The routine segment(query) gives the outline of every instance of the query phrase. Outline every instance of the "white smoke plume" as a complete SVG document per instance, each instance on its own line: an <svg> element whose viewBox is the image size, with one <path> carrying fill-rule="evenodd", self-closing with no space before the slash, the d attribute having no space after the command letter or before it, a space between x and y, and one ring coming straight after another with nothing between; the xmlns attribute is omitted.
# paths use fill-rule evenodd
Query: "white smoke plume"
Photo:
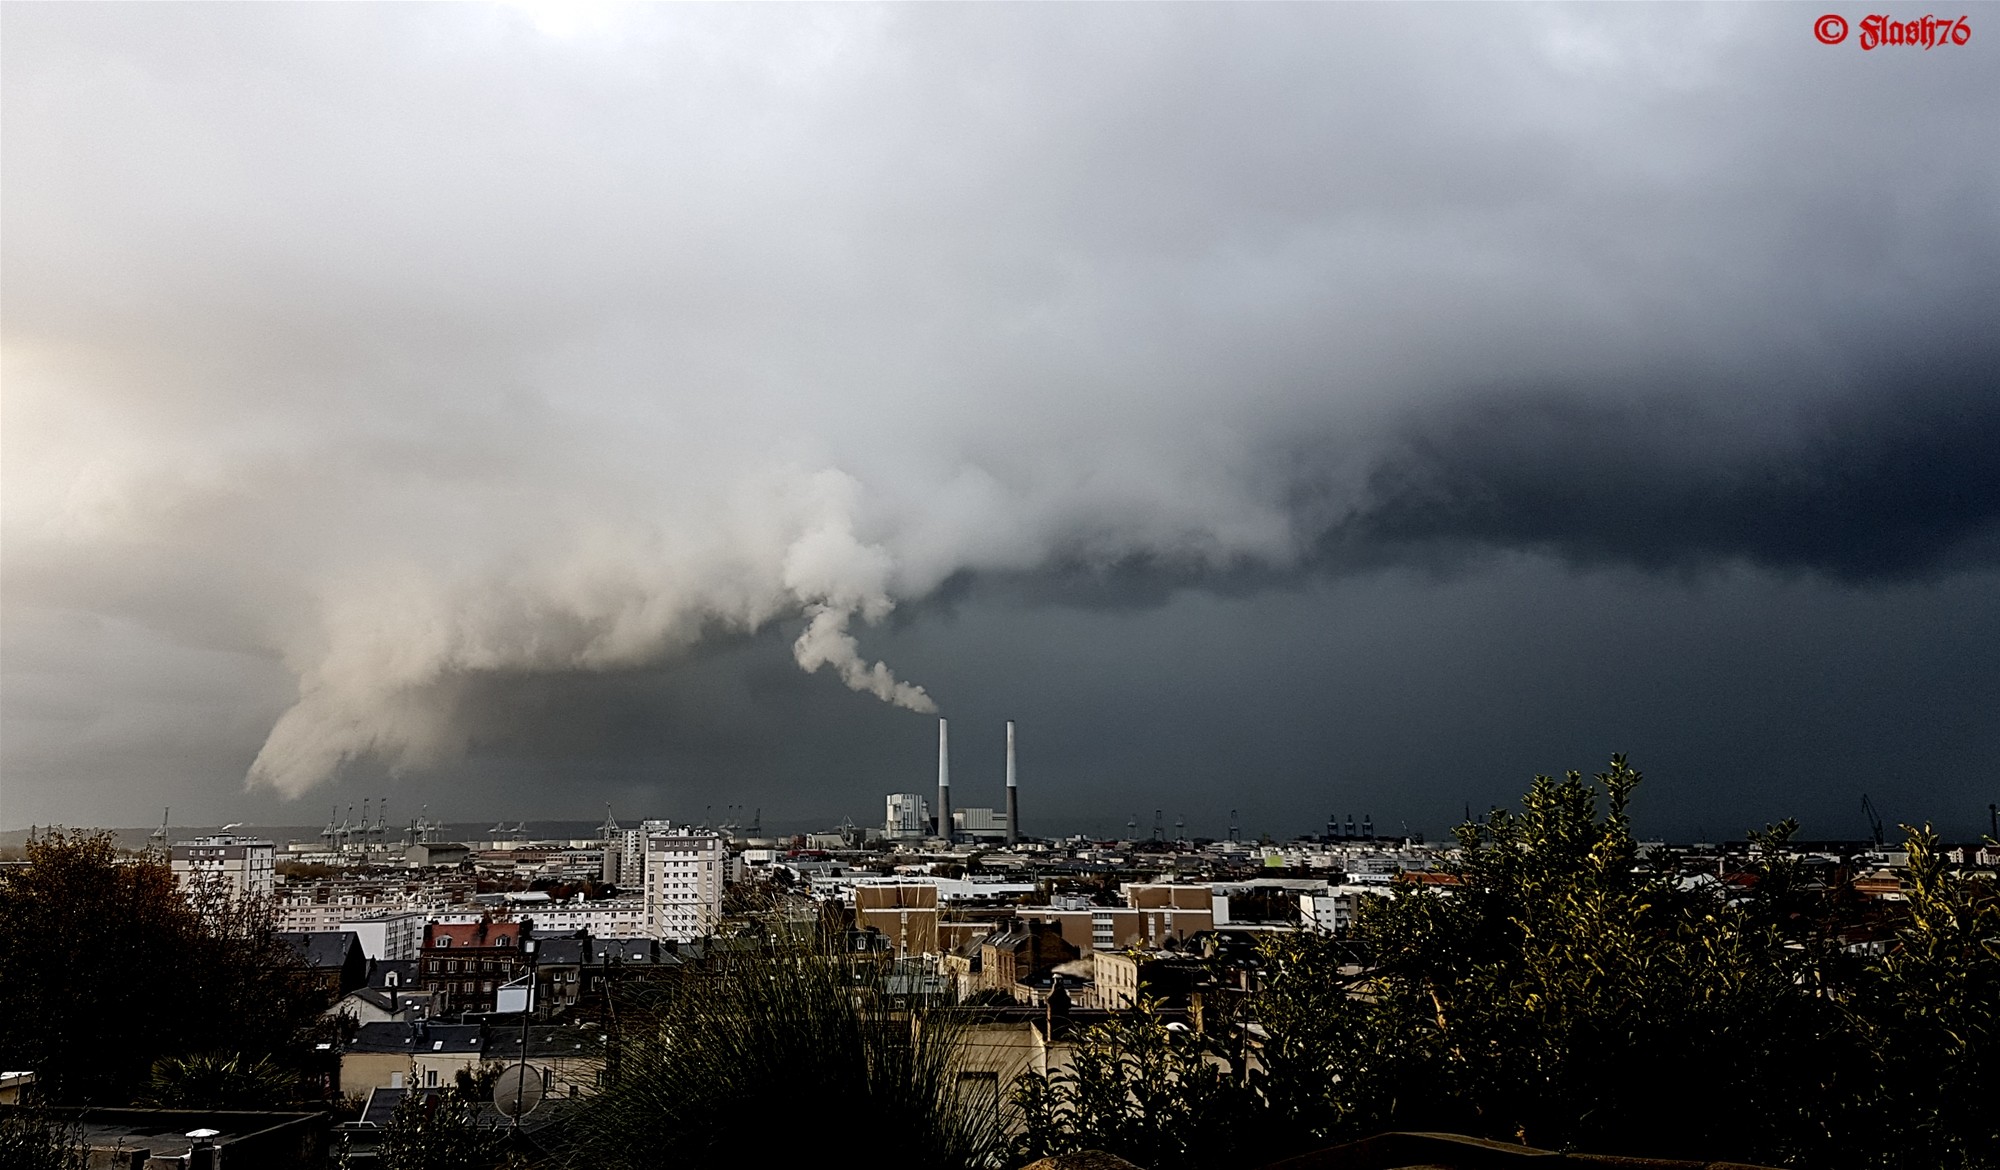
<svg viewBox="0 0 2000 1170"><path fill-rule="evenodd" d="M846 631L851 612L823 605L808 607L811 618L806 631L795 641L794 652L796 661L806 672L816 672L821 665L832 665L846 685L909 710L921 713L936 713L937 707L921 686L899 681L885 663L878 661L871 665L861 656L857 640Z"/></svg>
<svg viewBox="0 0 2000 1170"><path fill-rule="evenodd" d="M837 470L773 476L729 524L726 516L686 516L678 539L637 522L510 550L511 569L465 576L437 563L341 582L326 592L316 636L289 647L301 681L299 701L279 719L249 772L251 781L295 796L330 778L351 760L370 756L398 768L430 766L465 749L453 712L456 683L473 672L554 672L628 667L652 662L694 642L709 627L748 632L789 616L809 619L794 648L797 661L808 673L830 664L847 686L916 712L936 710L924 688L897 680L885 663L864 661L850 622L878 622L892 610L890 555L853 533L861 485Z"/></svg>

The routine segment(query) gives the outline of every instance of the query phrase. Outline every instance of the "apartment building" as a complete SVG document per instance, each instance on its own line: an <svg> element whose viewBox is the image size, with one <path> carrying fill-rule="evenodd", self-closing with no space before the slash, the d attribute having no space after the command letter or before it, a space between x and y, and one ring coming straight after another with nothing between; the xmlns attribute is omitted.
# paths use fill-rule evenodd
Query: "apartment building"
<svg viewBox="0 0 2000 1170"><path fill-rule="evenodd" d="M230 834L217 834L171 845L170 864L178 884L184 889L198 886L227 893L232 897L271 897L275 890L275 847L273 841Z"/></svg>
<svg viewBox="0 0 2000 1170"><path fill-rule="evenodd" d="M726 842L713 832L649 832L646 837L643 893L646 925L652 938L690 942L710 935L721 918Z"/></svg>

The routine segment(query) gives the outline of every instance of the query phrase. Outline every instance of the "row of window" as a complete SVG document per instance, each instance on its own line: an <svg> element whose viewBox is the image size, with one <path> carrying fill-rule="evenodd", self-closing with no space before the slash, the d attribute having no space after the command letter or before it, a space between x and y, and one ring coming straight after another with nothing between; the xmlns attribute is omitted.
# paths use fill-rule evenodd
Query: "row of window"
<svg viewBox="0 0 2000 1170"><path fill-rule="evenodd" d="M466 972L511 972L515 966L512 962L495 960L445 960L431 959L426 962L425 972L434 974L440 972L457 973L462 970Z"/></svg>
<svg viewBox="0 0 2000 1170"><path fill-rule="evenodd" d="M500 948L510 948L513 944L513 937L504 935L495 939L491 945ZM450 935L436 937L433 941L434 947L441 949L448 948L453 944Z"/></svg>

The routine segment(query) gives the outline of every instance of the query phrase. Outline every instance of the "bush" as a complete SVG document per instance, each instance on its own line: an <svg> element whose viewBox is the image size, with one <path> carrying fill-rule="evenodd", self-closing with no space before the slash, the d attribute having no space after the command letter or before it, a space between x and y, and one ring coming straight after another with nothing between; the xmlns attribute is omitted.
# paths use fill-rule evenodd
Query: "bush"
<svg viewBox="0 0 2000 1170"><path fill-rule="evenodd" d="M569 1127L579 1146L573 1165L594 1167L711 1166L738 1162L745 1143L765 1140L775 1121L792 1134L812 1134L824 1142L859 1142L871 1160L909 1170L953 1170L988 1165L998 1143L993 1119L963 1105L957 1091L961 1030L946 1005L891 995L886 967L793 934L781 933L759 943L713 953L710 965L619 1004L611 1082Z"/></svg>

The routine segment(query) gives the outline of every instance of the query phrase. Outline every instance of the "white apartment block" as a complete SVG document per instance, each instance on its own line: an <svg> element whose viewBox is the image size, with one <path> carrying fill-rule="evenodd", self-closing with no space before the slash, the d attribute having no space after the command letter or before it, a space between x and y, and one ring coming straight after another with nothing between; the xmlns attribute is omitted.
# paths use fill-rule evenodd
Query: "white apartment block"
<svg viewBox="0 0 2000 1170"><path fill-rule="evenodd" d="M652 834L671 831L671 822L663 819L645 819L637 828L619 830L603 844L601 879L607 883L627 889L636 889L643 882L647 838Z"/></svg>
<svg viewBox="0 0 2000 1170"><path fill-rule="evenodd" d="M364 953L370 960L414 960L420 957L424 928L431 918L422 911L405 911L398 913L386 913L344 918L332 929L353 932L358 936Z"/></svg>
<svg viewBox="0 0 2000 1170"><path fill-rule="evenodd" d="M1300 923L1302 927L1327 933L1344 934L1353 927L1363 898L1390 896L1391 891L1383 887L1348 884L1335 886L1320 894L1303 894L1299 897Z"/></svg>
<svg viewBox="0 0 2000 1170"><path fill-rule="evenodd" d="M227 834L200 837L170 846L170 864L178 884L184 888L202 885L224 890L232 897L271 897L275 889L275 847L272 841Z"/></svg>
<svg viewBox="0 0 2000 1170"><path fill-rule="evenodd" d="M690 941L707 936L721 919L726 849L724 839L712 833L649 832L646 837L644 900L647 928L654 938Z"/></svg>
<svg viewBox="0 0 2000 1170"><path fill-rule="evenodd" d="M413 909L401 894L382 899L348 894L318 900L309 892L279 897L274 908L274 925L277 930L295 932L321 932L348 929L344 924L407 912Z"/></svg>
<svg viewBox="0 0 2000 1170"><path fill-rule="evenodd" d="M647 901L642 897L609 899L593 902L555 903L535 908L527 912L539 934L566 934L586 929L595 938L638 938L653 937L647 918Z"/></svg>

